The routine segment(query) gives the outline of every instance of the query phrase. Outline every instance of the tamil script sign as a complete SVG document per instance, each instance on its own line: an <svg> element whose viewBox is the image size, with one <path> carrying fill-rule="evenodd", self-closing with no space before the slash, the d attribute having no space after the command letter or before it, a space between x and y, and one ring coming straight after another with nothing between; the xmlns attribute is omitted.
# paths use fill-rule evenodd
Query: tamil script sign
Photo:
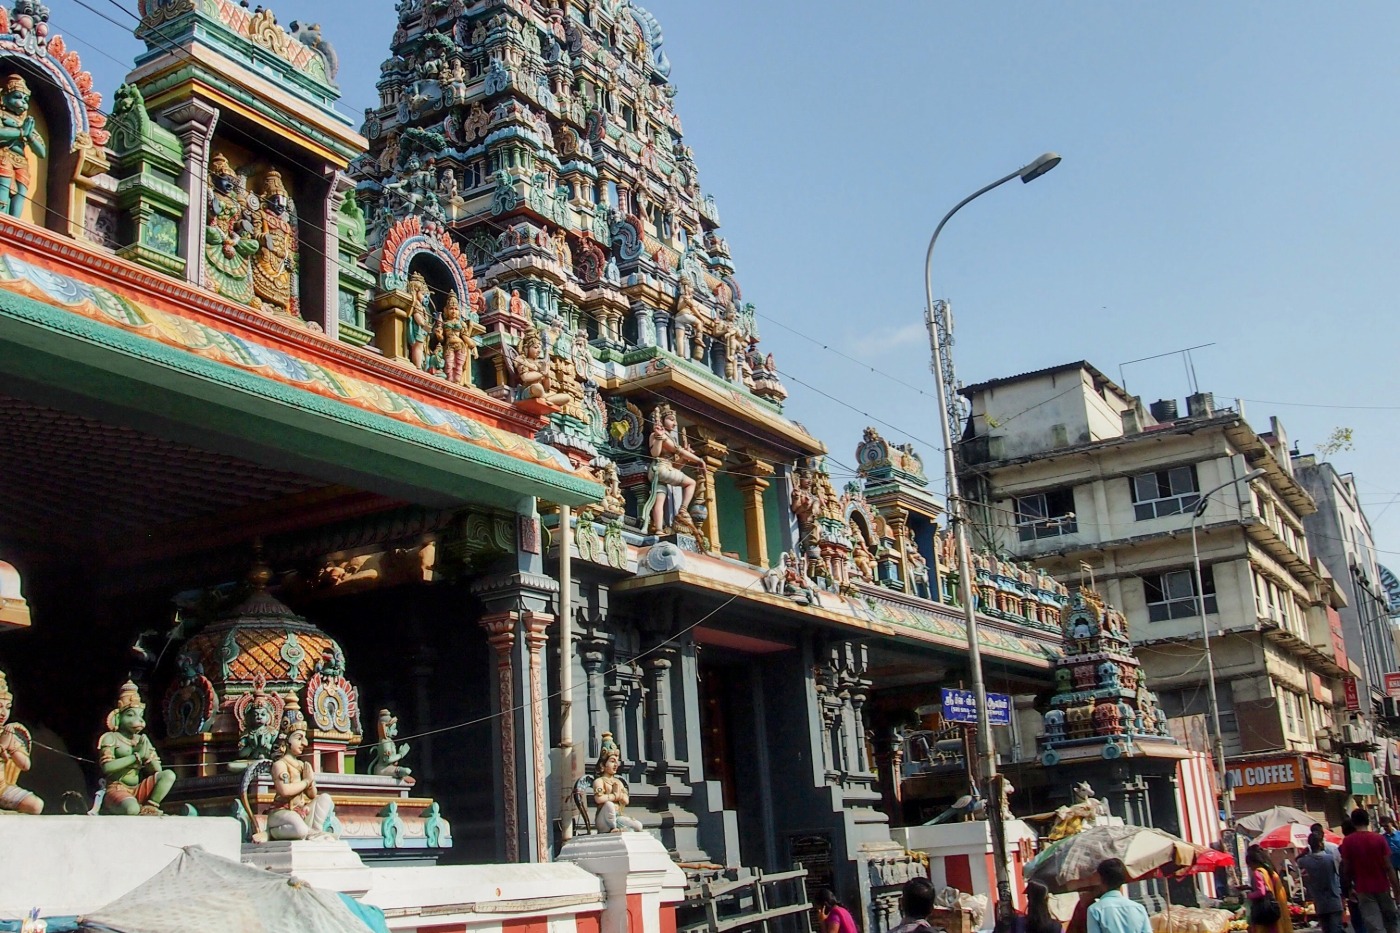
<svg viewBox="0 0 1400 933"><path fill-rule="evenodd" d="M1385 673L1383 676L1385 695L1394 699L1400 699L1400 673Z"/></svg>
<svg viewBox="0 0 1400 933"><path fill-rule="evenodd" d="M945 721L974 724L978 721L975 696L972 691L949 688L942 688L942 717ZM993 725L1010 725L1011 700L1008 695L986 693L989 723Z"/></svg>

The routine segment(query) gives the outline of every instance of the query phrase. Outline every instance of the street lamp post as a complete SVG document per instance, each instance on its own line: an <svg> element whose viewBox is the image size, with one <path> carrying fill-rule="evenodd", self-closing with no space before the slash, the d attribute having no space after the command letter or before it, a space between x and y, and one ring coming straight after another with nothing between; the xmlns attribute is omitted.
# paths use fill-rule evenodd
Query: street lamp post
<svg viewBox="0 0 1400 933"><path fill-rule="evenodd" d="M1262 469L1257 469L1219 484L1201 496L1192 513L1190 528L1197 607L1201 622L1203 649L1207 667L1208 699L1213 731L1213 748L1222 788L1221 798L1227 827L1232 823L1233 811L1221 727L1209 628L1207 623L1202 571L1198 546L1197 523L1207 509L1211 496L1226 488L1251 481L1267 472Z"/></svg>
<svg viewBox="0 0 1400 933"><path fill-rule="evenodd" d="M976 704L978 754L991 833L996 876L998 913L1005 916L1012 910L1012 896L1002 816L1002 798L990 725L981 660L970 549L957 474L949 406L950 395L951 357L946 368L943 357L951 344L951 324L945 304L934 305L931 265L935 244L944 226L961 208L982 195L1018 177L1026 184L1054 168L1061 160L1055 153L1046 153L1022 168L980 189L958 203L939 222L929 243L925 264L926 320L932 355L931 368L935 378L947 484L947 510L958 553L960 596L964 611L972 686Z"/></svg>

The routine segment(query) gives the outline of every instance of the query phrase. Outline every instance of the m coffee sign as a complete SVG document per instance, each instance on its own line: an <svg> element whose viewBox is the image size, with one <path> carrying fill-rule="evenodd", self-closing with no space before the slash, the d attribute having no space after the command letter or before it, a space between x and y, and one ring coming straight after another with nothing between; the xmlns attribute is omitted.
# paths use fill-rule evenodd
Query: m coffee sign
<svg viewBox="0 0 1400 933"><path fill-rule="evenodd" d="M1304 777L1300 758L1292 756L1286 758L1268 759L1232 766L1229 771L1230 783L1238 794L1256 793L1300 788L1304 786Z"/></svg>

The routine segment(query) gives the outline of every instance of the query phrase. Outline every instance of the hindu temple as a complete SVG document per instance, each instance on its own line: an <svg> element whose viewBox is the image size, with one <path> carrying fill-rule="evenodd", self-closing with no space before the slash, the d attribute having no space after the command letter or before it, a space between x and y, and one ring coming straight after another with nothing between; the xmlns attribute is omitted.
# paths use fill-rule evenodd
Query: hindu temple
<svg viewBox="0 0 1400 933"><path fill-rule="evenodd" d="M889 828L932 819L970 789L963 728L944 716L939 696L970 677L954 547L919 452L867 429L849 469L783 411L786 394L681 127L660 23L631 0L402 0L378 75L378 105L353 122L339 111L334 28L281 23L273 11L225 0L140 0L142 53L120 88L99 91L43 5L20 0L0 17L0 119L7 171L0 178L0 631L0 712L13 716L0 807L23 813L183 814L238 822L247 843L341 837L368 857L417 850L441 862L548 862L568 838L602 826L648 832L687 870L807 868L810 886L835 885L879 929L891 918L900 883L927 860L892 841ZM987 683L1015 707L995 738L1006 767L1032 762L1009 806L1069 799L1049 771L1143 754L1168 740L1111 610L1035 569L982 554L974 565ZM1151 812L1173 829L1170 793Z"/></svg>

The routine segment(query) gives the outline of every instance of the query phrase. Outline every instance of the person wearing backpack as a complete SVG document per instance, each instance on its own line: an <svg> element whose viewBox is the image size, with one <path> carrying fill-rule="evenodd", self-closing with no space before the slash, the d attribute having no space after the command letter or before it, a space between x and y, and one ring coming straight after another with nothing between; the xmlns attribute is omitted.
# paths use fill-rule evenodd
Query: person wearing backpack
<svg viewBox="0 0 1400 933"><path fill-rule="evenodd" d="M1274 870L1265 850L1260 845L1250 845L1246 855L1246 866L1249 870L1248 881L1245 890L1248 906L1249 933L1292 933L1292 922L1288 907L1288 895L1281 880Z"/></svg>

